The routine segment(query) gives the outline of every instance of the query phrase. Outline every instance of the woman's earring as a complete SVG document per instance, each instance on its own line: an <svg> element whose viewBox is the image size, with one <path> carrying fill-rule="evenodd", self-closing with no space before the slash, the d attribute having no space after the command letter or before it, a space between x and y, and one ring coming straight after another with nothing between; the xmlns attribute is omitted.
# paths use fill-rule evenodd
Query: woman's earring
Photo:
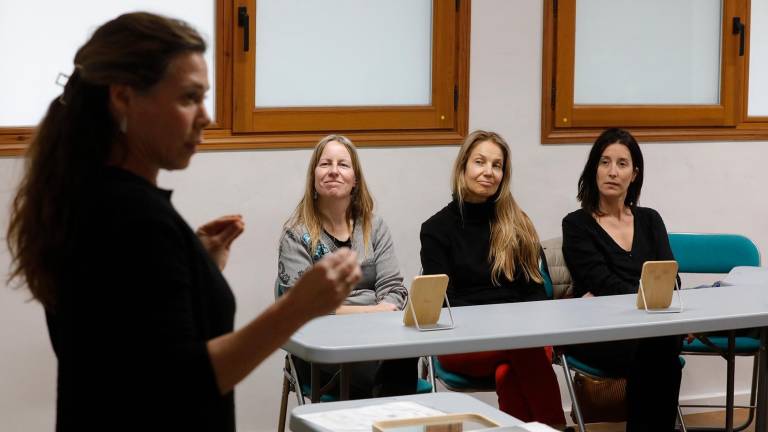
<svg viewBox="0 0 768 432"><path fill-rule="evenodd" d="M313 193L313 198L315 201L318 197L318 195L316 189Z"/></svg>
<svg viewBox="0 0 768 432"><path fill-rule="evenodd" d="M128 125L127 118L126 116L122 116L119 123L119 128L121 132L121 133L125 134L127 133Z"/></svg>

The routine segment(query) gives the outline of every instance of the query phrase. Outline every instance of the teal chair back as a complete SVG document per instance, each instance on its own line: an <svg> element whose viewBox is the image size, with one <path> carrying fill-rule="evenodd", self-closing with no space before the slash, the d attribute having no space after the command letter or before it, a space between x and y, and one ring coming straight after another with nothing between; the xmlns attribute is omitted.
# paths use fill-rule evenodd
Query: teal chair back
<svg viewBox="0 0 768 432"><path fill-rule="evenodd" d="M547 267L543 265L543 261L540 265L540 269L542 277L544 281L544 286L546 295L549 300L553 299L554 295L554 289L552 280Z"/></svg>
<svg viewBox="0 0 768 432"><path fill-rule="evenodd" d="M719 431L730 430L740 431L746 429L752 421L755 414L756 386L759 370L758 354L760 346L760 340L752 337L736 335L733 340L733 351L729 351L729 337L721 334L703 334L700 338L690 342L684 341L682 349L685 355L699 355L722 356L726 361L726 393L730 398L726 397L726 405L693 405L681 404L680 407L704 407L725 408L730 415L730 422L724 429L720 425L697 428L697 430ZM755 244L745 236L734 234L668 233L673 254L679 265L679 272L684 273L728 273L736 266L760 266L760 253ZM733 403L735 355L746 356L753 356L753 369L752 386L748 408L748 417L741 425L733 426Z"/></svg>
<svg viewBox="0 0 768 432"><path fill-rule="evenodd" d="M760 253L755 244L747 237L735 234L682 233L669 233L669 240L673 254L679 265L679 272L684 273L727 273L737 266L760 266Z"/></svg>

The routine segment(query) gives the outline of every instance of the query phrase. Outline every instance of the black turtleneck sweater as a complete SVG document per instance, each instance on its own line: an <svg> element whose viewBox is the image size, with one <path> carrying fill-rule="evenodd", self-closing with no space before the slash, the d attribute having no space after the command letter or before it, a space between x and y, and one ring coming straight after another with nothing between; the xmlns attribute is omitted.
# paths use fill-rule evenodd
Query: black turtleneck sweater
<svg viewBox="0 0 768 432"><path fill-rule="evenodd" d="M542 300L547 300L544 285L526 279L519 269L512 282L502 275L496 287L491 281L491 264L488 258L490 247L491 223L495 202L489 202L478 204L464 203L463 218L459 211L459 204L454 200L422 224L420 236L421 242L421 261L424 274L445 274L449 275L448 297L452 306L461 306Z"/></svg>

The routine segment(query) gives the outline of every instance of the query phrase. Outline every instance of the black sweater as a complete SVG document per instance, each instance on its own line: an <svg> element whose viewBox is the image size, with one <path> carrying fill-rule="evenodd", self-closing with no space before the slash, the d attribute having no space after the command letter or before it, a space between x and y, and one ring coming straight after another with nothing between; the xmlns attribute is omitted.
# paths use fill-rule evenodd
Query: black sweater
<svg viewBox="0 0 768 432"><path fill-rule="evenodd" d="M634 218L634 233L631 251L627 251L620 247L589 213L581 209L568 214L562 221L563 241L563 254L572 276L574 295L579 297L589 292L597 296L606 295L637 293L643 263L647 261L666 260L674 259L669 243L668 236L663 220L655 210L649 208L637 207L632 210Z"/></svg>
<svg viewBox="0 0 768 432"><path fill-rule="evenodd" d="M457 202L453 201L422 224L420 236L421 242L421 261L424 274L445 274L449 275L448 297L452 306L461 306L541 300L547 299L543 284L527 281L521 270L517 270L513 282L501 275L498 286L494 286L491 281L491 264L488 258L490 247L490 225L495 203L489 202L478 204L465 203L462 216Z"/></svg>
<svg viewBox="0 0 768 432"><path fill-rule="evenodd" d="M207 350L206 341L233 330L235 305L230 288L194 233L172 206L169 192L157 188L143 179L125 171L109 168L83 193L84 204L77 209L77 242L65 264L68 274L61 284L55 308L46 311L50 336L58 361L57 431L124 430L159 430L234 431L233 392L221 397Z"/></svg>

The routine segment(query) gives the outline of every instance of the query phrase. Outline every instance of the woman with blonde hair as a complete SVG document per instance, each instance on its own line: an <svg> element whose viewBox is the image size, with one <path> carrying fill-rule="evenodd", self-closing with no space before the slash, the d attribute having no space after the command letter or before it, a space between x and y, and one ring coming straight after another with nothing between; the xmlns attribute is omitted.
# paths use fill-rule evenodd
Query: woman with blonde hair
<svg viewBox="0 0 768 432"><path fill-rule="evenodd" d="M426 221L421 228L421 260L424 274L447 274L450 279L447 295L452 306L462 306L542 300L547 299L538 262L544 259L536 230L528 217L517 204L510 191L511 166L509 145L497 133L478 130L469 135L462 146L454 164L452 179L453 201ZM537 421L558 426L565 425L557 381L545 348L511 350L438 356L440 363L447 370L476 377L494 376L500 409L523 421Z"/></svg>
<svg viewBox="0 0 768 432"><path fill-rule="evenodd" d="M319 141L314 150L308 167L304 194L290 219L286 222L280 243L278 266L278 281L280 294L289 290L303 273L326 255L344 247L357 252L363 274L362 279L342 304L335 310L336 314L364 313L402 310L408 295L399 269L389 229L382 219L373 213L373 200L366 184L356 149L349 139L340 135L329 135ZM355 398L415 393L418 378L415 358L357 363L353 366L351 396ZM323 365L324 381L331 381L338 370L337 366ZM300 377L309 377L309 364L295 358Z"/></svg>

